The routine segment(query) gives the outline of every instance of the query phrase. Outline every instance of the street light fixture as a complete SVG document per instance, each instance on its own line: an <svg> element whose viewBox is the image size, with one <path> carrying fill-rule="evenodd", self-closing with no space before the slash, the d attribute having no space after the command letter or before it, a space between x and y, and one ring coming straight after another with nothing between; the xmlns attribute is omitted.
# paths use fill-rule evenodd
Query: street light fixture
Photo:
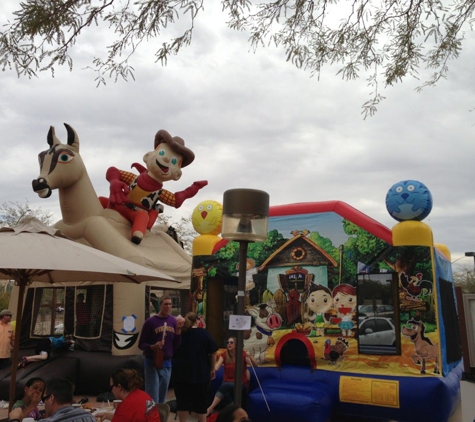
<svg viewBox="0 0 475 422"><path fill-rule="evenodd" d="M475 252L465 252L465 256L468 257L473 257L474 259L474 272L475 270Z"/></svg>
<svg viewBox="0 0 475 422"><path fill-rule="evenodd" d="M264 241L267 236L269 205L269 194L263 191L250 189L232 189L224 192L222 226L221 234L223 238L230 240L234 240L239 242L239 266L238 281L237 304L237 315L245 315L245 286L247 253L248 243L258 241ZM242 381L243 361L242 357L244 346L242 329L238 329L236 337L234 402L237 406L241 406L242 402Z"/></svg>

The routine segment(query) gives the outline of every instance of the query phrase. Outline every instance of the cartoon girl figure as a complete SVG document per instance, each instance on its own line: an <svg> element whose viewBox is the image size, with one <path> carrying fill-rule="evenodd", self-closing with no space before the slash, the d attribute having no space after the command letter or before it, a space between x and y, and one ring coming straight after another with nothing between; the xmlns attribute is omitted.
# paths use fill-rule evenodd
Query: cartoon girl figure
<svg viewBox="0 0 475 422"><path fill-rule="evenodd" d="M352 319L357 305L356 288L348 284L340 284L334 288L332 292L333 300L333 306L337 311L337 315L338 325L341 330L342 337L350 337L353 335L352 330L355 326L355 325Z"/></svg>
<svg viewBox="0 0 475 422"><path fill-rule="evenodd" d="M311 283L308 290L308 296L306 302L309 312L304 312L304 318L313 323L316 331L316 336L323 336L325 326L328 322L325 318L325 313L328 312L332 305L332 295L330 289L320 284Z"/></svg>

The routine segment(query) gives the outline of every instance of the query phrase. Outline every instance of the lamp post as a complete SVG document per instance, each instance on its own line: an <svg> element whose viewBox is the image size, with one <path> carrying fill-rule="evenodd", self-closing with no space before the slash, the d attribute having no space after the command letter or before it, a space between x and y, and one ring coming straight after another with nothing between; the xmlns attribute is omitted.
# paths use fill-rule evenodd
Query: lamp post
<svg viewBox="0 0 475 422"><path fill-rule="evenodd" d="M250 189L232 189L224 192L223 203L223 213L221 234L223 238L230 240L234 240L239 242L239 266L238 281L237 304L237 315L245 315L245 286L247 253L248 243L256 241L264 241L267 236L268 219L269 209L269 194L263 191ZM243 336L243 331L238 328L236 337L234 402L237 406L241 406L242 402L242 383L243 361L242 356L244 347Z"/></svg>
<svg viewBox="0 0 475 422"><path fill-rule="evenodd" d="M474 273L475 271L475 252L465 252L465 256L468 257L473 257L474 259Z"/></svg>

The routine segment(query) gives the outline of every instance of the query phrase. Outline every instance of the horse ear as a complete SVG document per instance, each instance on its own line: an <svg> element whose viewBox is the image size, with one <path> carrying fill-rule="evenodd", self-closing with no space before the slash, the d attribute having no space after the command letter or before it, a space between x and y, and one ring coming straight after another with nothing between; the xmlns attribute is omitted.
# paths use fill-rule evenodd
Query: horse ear
<svg viewBox="0 0 475 422"><path fill-rule="evenodd" d="M67 140L67 144L70 146L75 146L79 151L79 139L75 131L71 126L66 123L64 123L64 125L66 128L68 136Z"/></svg>
<svg viewBox="0 0 475 422"><path fill-rule="evenodd" d="M53 145L53 141L55 137L55 131L54 126L50 126L50 128L47 135L47 142L50 147L54 146Z"/></svg>
<svg viewBox="0 0 475 422"><path fill-rule="evenodd" d="M61 143L57 137L56 138L55 130L54 126L50 126L47 137L47 142L50 147L54 147L53 146Z"/></svg>

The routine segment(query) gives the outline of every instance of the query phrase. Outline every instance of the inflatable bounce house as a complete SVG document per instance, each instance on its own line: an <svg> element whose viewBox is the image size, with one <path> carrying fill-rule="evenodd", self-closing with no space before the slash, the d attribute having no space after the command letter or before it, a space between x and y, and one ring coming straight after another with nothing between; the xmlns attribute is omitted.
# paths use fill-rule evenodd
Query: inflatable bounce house
<svg viewBox="0 0 475 422"><path fill-rule="evenodd" d="M45 361L31 363L18 370L16 391L20 394L27 379L38 376L48 379L54 376L67 376L75 382L77 394L96 394L109 391L109 379L113 371L123 366L143 369L142 353L138 348L138 339L142 325L147 317L158 310L157 298L166 292L172 296L175 312L188 312L192 258L183 249L168 228L154 225L158 214L163 211L163 204L178 208L185 200L194 196L207 182L195 182L182 192L173 193L162 188L163 183L180 179L183 168L193 161L194 155L181 138L172 136L165 130L158 131L153 142L154 149L144 155L145 166L133 162L134 172L124 171L111 166L104 175L110 183L110 198L98 197L94 189L79 151L79 137L72 127L66 124L67 142L61 143L52 126L47 136L48 149L39 154L40 174L32 183L33 190L42 198L47 198L57 189L63 218L54 225L65 235L79 242L128 260L160 271L174 278L177 282L150 282L141 284L94 282L44 284L33 283L26 290L21 330L20 357L34 355L37 343L45 338L72 335L75 340L74 350L53 351L51 358ZM0 371L0 399L9 399L10 368ZM19 287L13 287L9 309L16 314Z"/></svg>
<svg viewBox="0 0 475 422"><path fill-rule="evenodd" d="M290 204L270 207L268 238L263 242L249 244L246 273L246 313L252 317L251 329L244 332L244 347L260 364L251 375L248 412L253 421L326 421L332 419L345 420L447 421L459 401L461 368L461 347L450 253L446 246L434 244L431 228L422 221L432 210L432 197L426 186L418 181L408 180L393 185L385 197L387 210L398 222L391 230L341 201ZM235 310L239 256L239 244L219 238L220 204L206 200L195 209L192 221L200 235L195 241L193 257L192 308L201 314L209 330L222 347L231 333L228 328L229 317Z"/></svg>

